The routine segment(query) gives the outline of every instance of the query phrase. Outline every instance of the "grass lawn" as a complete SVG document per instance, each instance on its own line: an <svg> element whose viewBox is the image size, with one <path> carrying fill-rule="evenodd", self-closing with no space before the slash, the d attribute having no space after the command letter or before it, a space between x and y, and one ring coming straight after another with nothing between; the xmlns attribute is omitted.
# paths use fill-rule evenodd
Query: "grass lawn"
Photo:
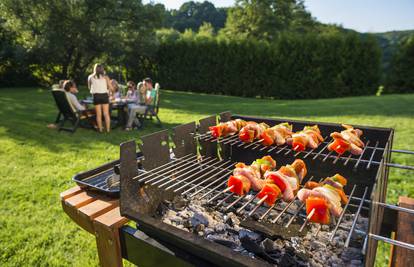
<svg viewBox="0 0 414 267"><path fill-rule="evenodd" d="M45 126L54 120L57 112L51 94L47 90L38 88L0 89L0 168L1 172L0 197L1 208L0 219L0 266L96 266L98 262L94 238L78 227L62 211L59 200L59 193L75 185L70 179L75 173L93 168L101 164L119 158L119 143L131 139L137 139L142 135L158 130L154 125L147 124L145 130L128 132L117 129L109 134L99 134L91 130L79 129L74 135L49 129ZM196 120L208 115L228 110L238 114L303 119L387 127L392 127L396 129L394 148L414 150L414 95L396 95L317 100L286 101L250 99L220 96L203 95L179 92L162 91L160 117L166 127ZM397 201L398 195L407 195L414 198L414 172L393 169L388 189L388 202L393 203ZM394 155L393 162L403 164L414 165L414 158L406 155ZM384 266L389 253L382 245L377 262L377 266Z"/></svg>

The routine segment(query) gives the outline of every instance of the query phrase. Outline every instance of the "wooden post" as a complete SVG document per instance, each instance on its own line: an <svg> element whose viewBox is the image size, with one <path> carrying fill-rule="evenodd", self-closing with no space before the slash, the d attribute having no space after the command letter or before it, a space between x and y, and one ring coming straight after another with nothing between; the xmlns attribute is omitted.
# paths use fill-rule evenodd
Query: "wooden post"
<svg viewBox="0 0 414 267"><path fill-rule="evenodd" d="M128 219L121 216L120 213L119 207L118 207L98 217L94 221L94 227L99 258L101 267L123 267L122 258L120 246L119 233L119 228L126 223Z"/></svg>
<svg viewBox="0 0 414 267"><path fill-rule="evenodd" d="M397 232L395 234L395 239L407 243L414 244L414 216L409 214L405 212L398 212L397 228ZM391 246L391 254L390 265L391 267L410 266L414 266L414 251L396 246ZM399 206L410 209L414 209L414 199L402 196L399 196Z"/></svg>

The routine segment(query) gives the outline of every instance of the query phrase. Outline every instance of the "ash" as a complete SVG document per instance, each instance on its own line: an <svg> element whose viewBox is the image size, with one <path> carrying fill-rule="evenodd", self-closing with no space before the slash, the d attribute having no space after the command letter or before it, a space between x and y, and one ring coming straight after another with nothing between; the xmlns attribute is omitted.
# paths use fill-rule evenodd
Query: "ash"
<svg viewBox="0 0 414 267"><path fill-rule="evenodd" d="M230 248L244 255L262 260L278 266L347 266L351 267L358 266L363 266L363 256L361 250L365 236L358 234L358 229L367 233L368 223L368 218L359 216L349 248L344 247L349 230L338 229L332 242L328 241L335 225L325 225L321 227L315 224L308 224L304 231L286 235L281 234L276 237L272 237L267 234L262 234L258 231L248 229L243 226L243 216L236 215L235 210L241 205L235 205L235 209L226 211L222 208L213 208L206 204L206 200L193 199L189 201L178 197L171 202L167 202L159 209L163 222L174 226ZM345 214L340 226L350 229L354 218L353 214ZM262 222L269 222L281 212L273 209ZM289 219L290 215L285 215L276 223L282 230ZM304 220L300 218L288 227L298 229ZM260 207L253 217L257 218L268 209ZM294 211L300 204L299 200L288 209ZM282 209L287 204L281 203L277 205ZM246 207L247 211L252 208L253 204Z"/></svg>

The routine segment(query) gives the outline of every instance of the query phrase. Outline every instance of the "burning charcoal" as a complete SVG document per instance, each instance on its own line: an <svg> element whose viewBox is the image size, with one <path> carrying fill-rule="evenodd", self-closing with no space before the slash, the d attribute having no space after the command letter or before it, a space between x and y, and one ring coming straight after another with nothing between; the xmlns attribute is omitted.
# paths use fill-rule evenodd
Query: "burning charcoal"
<svg viewBox="0 0 414 267"><path fill-rule="evenodd" d="M214 229L210 228L206 227L208 228L205 228L204 232L206 236L207 235L214 233Z"/></svg>
<svg viewBox="0 0 414 267"><path fill-rule="evenodd" d="M326 245L320 242L316 241L312 241L310 242L311 250L318 251L326 247Z"/></svg>
<svg viewBox="0 0 414 267"><path fill-rule="evenodd" d="M297 263L293 256L286 253L281 257L279 264L279 266L284 267L295 267L299 265Z"/></svg>
<svg viewBox="0 0 414 267"><path fill-rule="evenodd" d="M260 234L244 229L241 229L239 232L239 237L240 241L241 239L246 237L258 243L261 238Z"/></svg>
<svg viewBox="0 0 414 267"><path fill-rule="evenodd" d="M361 260L363 259L363 255L361 253L360 249L355 248L351 247L350 247L346 249L345 249L343 253L341 255L341 259L346 262L350 262L352 260Z"/></svg>
<svg viewBox="0 0 414 267"><path fill-rule="evenodd" d="M216 224L214 228L216 232L223 232L225 231L227 227L226 224L222 223L217 223L219 224Z"/></svg>
<svg viewBox="0 0 414 267"><path fill-rule="evenodd" d="M181 197L177 196L173 199L172 204L173 208L177 210L182 210L187 206L188 202L188 201Z"/></svg>
<svg viewBox="0 0 414 267"><path fill-rule="evenodd" d="M207 226L209 225L209 219L205 214L199 213L195 213L190 219L190 221L193 227L195 227L200 224Z"/></svg>
<svg viewBox="0 0 414 267"><path fill-rule="evenodd" d="M239 245L238 240L230 239L230 238L223 235L219 235L211 234L207 236L208 241L209 240L212 241L230 248L234 249L238 247L239 247Z"/></svg>
<svg viewBox="0 0 414 267"><path fill-rule="evenodd" d="M187 220L186 219L183 223L183 226L187 228L191 228L192 226L191 221Z"/></svg>
<svg viewBox="0 0 414 267"><path fill-rule="evenodd" d="M249 251L253 253L259 257L264 259L272 263L278 263L278 262L277 258L274 258L263 249L255 239L251 239L249 235L244 235L244 236L240 238L241 243L244 248Z"/></svg>
<svg viewBox="0 0 414 267"><path fill-rule="evenodd" d="M362 266L362 261L360 260L351 260L350 264L352 265L350 266Z"/></svg>
<svg viewBox="0 0 414 267"><path fill-rule="evenodd" d="M227 214L227 218L225 222L226 223L230 225L231 226L239 225L240 224L240 220L238 218L234 213L231 212Z"/></svg>
<svg viewBox="0 0 414 267"><path fill-rule="evenodd" d="M196 232L201 232L205 230L205 225L203 224L199 224L195 226L194 229Z"/></svg>
<svg viewBox="0 0 414 267"><path fill-rule="evenodd" d="M273 241L267 238L266 238L260 243L261 247L265 250L264 251L268 252L268 253L278 249L275 245Z"/></svg>

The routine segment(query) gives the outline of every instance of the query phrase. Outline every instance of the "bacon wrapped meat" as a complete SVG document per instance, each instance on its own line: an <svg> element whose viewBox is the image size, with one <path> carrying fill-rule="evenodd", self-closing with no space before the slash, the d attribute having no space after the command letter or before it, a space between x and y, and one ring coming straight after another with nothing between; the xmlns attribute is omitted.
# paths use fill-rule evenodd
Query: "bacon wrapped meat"
<svg viewBox="0 0 414 267"><path fill-rule="evenodd" d="M285 141L292 136L292 127L293 126L288 123L282 123L266 129L263 132L260 137L262 140L262 144L266 146L269 146L274 144L280 146L278 145L283 145L287 142Z"/></svg>
<svg viewBox="0 0 414 267"><path fill-rule="evenodd" d="M330 224L330 216L339 217L343 210L341 204L346 204L348 201L347 197L342 188L348 183L346 178L338 174L327 178L322 183L309 182L305 184L305 188L300 189L297 195L299 200L306 204L306 211L308 215L314 210L313 216L309 220L316 223L326 224Z"/></svg>
<svg viewBox="0 0 414 267"><path fill-rule="evenodd" d="M334 139L333 142L328 145L328 150L333 151L341 155L348 151L355 155L359 155L363 152L364 144L360 138L363 133L360 129L354 129L352 126L343 124L344 130L339 133L334 131L330 136Z"/></svg>
<svg viewBox="0 0 414 267"><path fill-rule="evenodd" d="M250 143L259 138L265 130L269 128L268 124L263 123L259 123L251 121L249 121L239 132L239 136L240 140L246 143Z"/></svg>
<svg viewBox="0 0 414 267"><path fill-rule="evenodd" d="M262 189L265 184L263 177L263 173L267 171L272 170L276 167L276 161L269 156L265 156L255 161L251 165L247 165L243 163L237 163L233 171L233 175L229 177L228 184L229 188L233 185L235 185L230 191L238 195L243 195L247 193L251 189L258 191Z"/></svg>
<svg viewBox="0 0 414 267"><path fill-rule="evenodd" d="M316 148L320 145L319 144L323 142L323 138L320 131L318 125L313 125L315 126L305 126L303 130L299 132L294 133L291 138L287 139L288 144L292 144L293 150L298 151L302 151L306 149L306 147L308 147L312 149Z"/></svg>
<svg viewBox="0 0 414 267"><path fill-rule="evenodd" d="M240 131L240 129L246 125L246 121L245 121L241 119L236 119L230 121L219 123L218 125L209 127L209 129L213 137L219 138L220 137L225 137L231 135L233 135Z"/></svg>

